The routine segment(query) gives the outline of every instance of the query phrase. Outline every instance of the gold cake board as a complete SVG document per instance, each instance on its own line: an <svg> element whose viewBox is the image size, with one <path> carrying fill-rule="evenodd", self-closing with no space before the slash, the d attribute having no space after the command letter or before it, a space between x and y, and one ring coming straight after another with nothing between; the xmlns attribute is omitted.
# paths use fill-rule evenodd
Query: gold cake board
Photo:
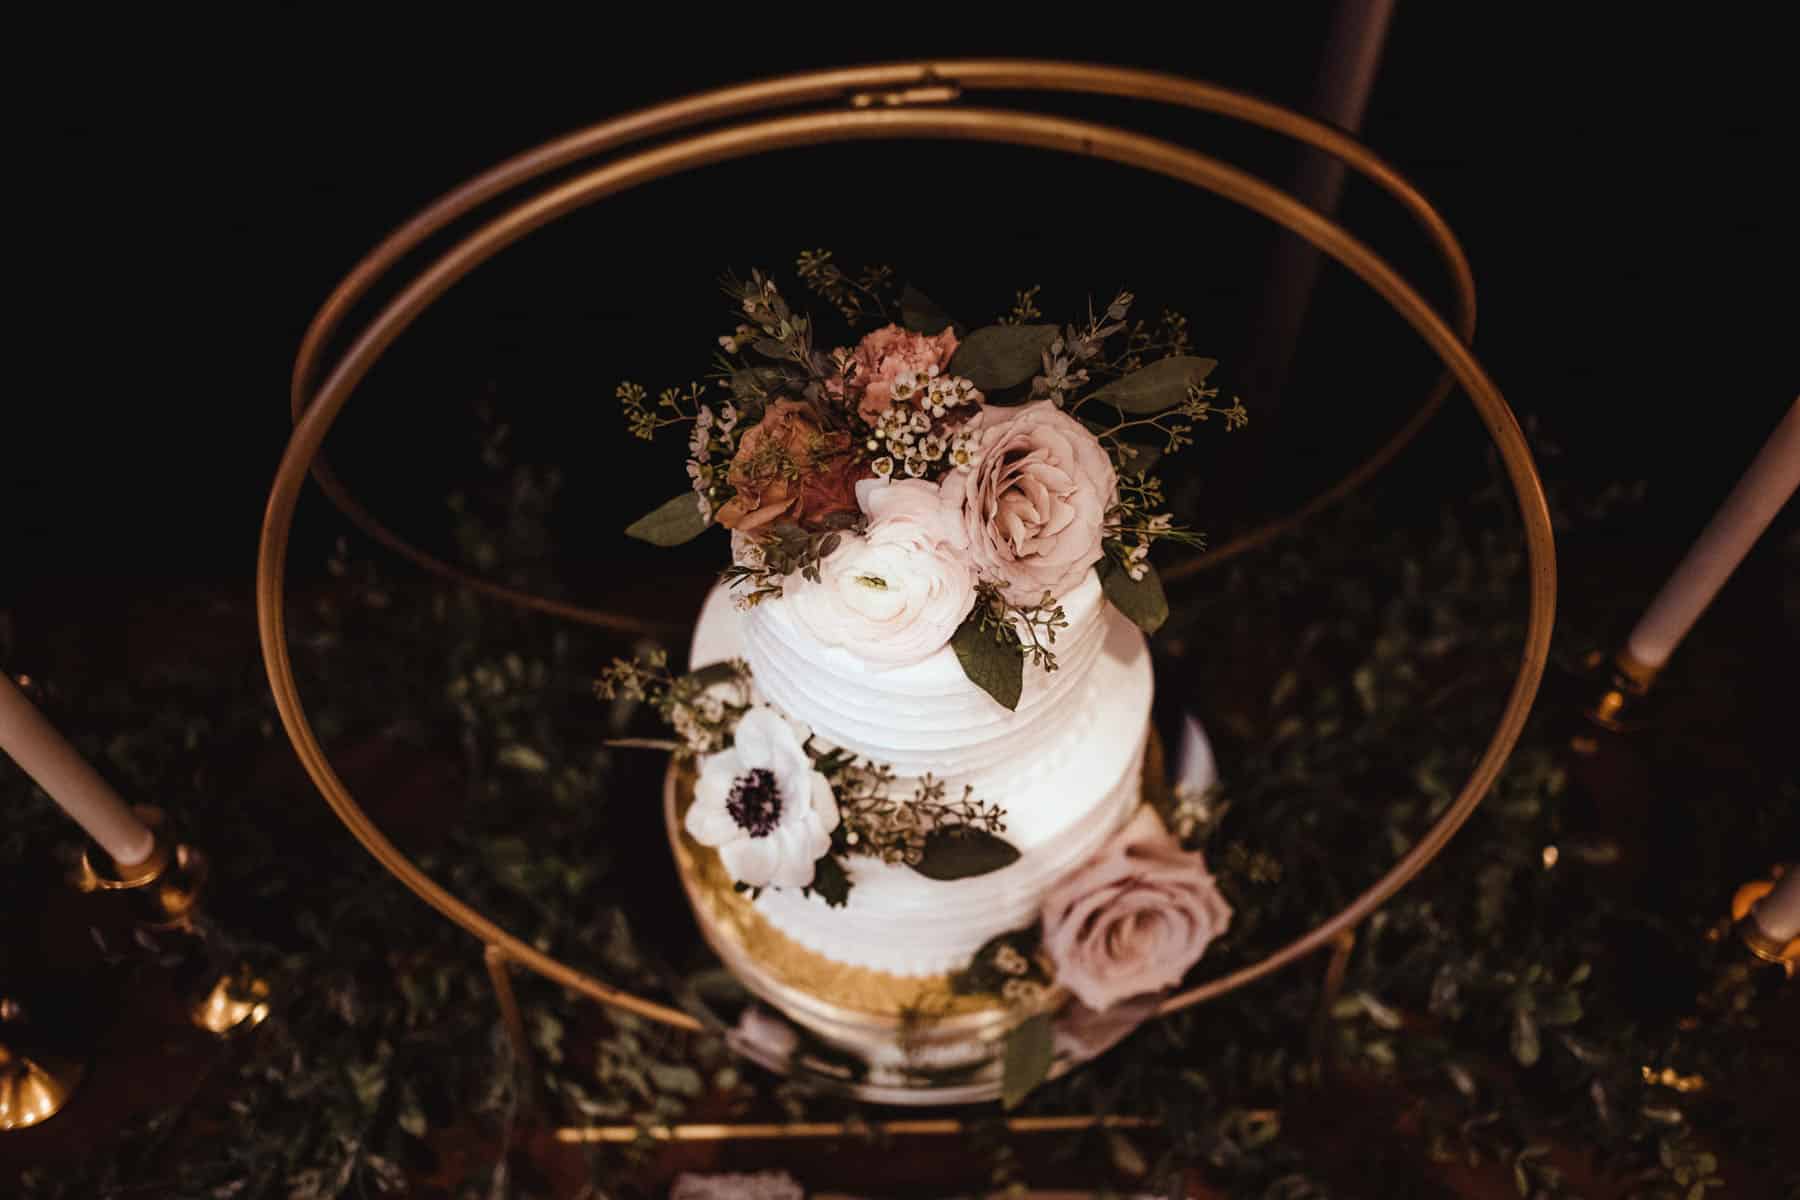
<svg viewBox="0 0 1800 1200"><path fill-rule="evenodd" d="M776 1012L728 1036L734 1050L769 1070L809 1081L824 1090L870 1102L901 1105L969 1104L995 1100L1001 1095L1001 1061L1007 1032L1035 1012L1060 1010L1069 997L1063 989L1049 988L1041 1005L1031 1011L1008 1005L995 996L957 994L948 975L904 976L838 962L806 947L774 926L745 893L736 890L716 851L693 840L682 823L693 798L693 766L671 760L664 782L665 821L677 870L705 940L735 977ZM1164 807L1169 793L1161 742L1153 726L1148 735L1140 784L1142 800ZM1059 1049L1049 1076L1058 1076L1082 1061Z"/></svg>

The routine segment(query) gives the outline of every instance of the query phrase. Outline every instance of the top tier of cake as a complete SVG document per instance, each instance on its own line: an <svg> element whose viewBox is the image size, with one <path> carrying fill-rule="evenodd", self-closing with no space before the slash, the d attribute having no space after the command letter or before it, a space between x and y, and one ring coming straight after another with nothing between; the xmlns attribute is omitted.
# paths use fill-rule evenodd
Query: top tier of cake
<svg viewBox="0 0 1800 1200"><path fill-rule="evenodd" d="M948 644L919 662L891 669L869 665L846 648L822 645L796 622L782 599L767 600L742 615L743 651L761 693L778 707L807 725L821 738L870 760L887 764L902 778L927 774L976 786L1008 780L1019 768L1065 737L1082 712L1069 700L1082 692L1102 650L1108 609L1097 577L1091 573L1061 600L1068 623L1053 646L1059 668L1051 673L1027 664L1019 705L1010 712L969 679Z"/></svg>

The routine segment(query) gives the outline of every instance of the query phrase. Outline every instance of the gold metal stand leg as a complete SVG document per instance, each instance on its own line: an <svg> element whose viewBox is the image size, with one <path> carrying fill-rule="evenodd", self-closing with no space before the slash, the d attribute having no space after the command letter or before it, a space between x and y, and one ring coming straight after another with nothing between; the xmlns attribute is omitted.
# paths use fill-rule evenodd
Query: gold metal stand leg
<svg viewBox="0 0 1800 1200"><path fill-rule="evenodd" d="M1322 1066L1325 1059L1332 1010L1341 994L1350 959L1356 943L1354 929L1343 929L1333 939L1311 1034L1311 1056L1315 1066Z"/></svg>
<svg viewBox="0 0 1800 1200"><path fill-rule="evenodd" d="M558 1142L574 1144L632 1143L646 1136L656 1141L705 1142L756 1139L779 1140L805 1140L839 1138L854 1132L876 1132L884 1136L948 1136L962 1132L967 1126L957 1118L901 1119L854 1125L843 1122L708 1124L661 1126L620 1125L559 1128L554 1135ZM1009 1118L1005 1123L1008 1132L1024 1134L1069 1132L1098 1127L1122 1129L1151 1128L1161 1123L1152 1117L1116 1116L1058 1116Z"/></svg>
<svg viewBox="0 0 1800 1200"><path fill-rule="evenodd" d="M84 1065L47 1054L28 1055L22 1044L14 1044L11 1037L23 1029L23 1012L12 999L0 998L0 1132L29 1128L50 1119L64 1107L73 1091L85 1074Z"/></svg>
<svg viewBox="0 0 1800 1200"><path fill-rule="evenodd" d="M485 947L484 959L496 997L502 1020L513 1048L516 1077L522 1082L532 1079L530 1047L521 1011L518 1005L510 976L511 964L502 947L490 944ZM535 1096L535 1088L527 1085L520 1088L527 1107Z"/></svg>

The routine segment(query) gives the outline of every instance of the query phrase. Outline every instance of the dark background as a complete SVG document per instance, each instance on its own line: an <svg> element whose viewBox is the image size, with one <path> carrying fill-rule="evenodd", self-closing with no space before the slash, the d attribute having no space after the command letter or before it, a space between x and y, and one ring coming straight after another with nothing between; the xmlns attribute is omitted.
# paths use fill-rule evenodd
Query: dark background
<svg viewBox="0 0 1800 1200"><path fill-rule="evenodd" d="M583 124L690 91L801 68L928 55L1040 55L1125 63L1205 77L1305 109L1311 104L1332 9L1320 4L1172 19L1143 11L1038 18L990 31L919 13L848 23L730 15L589 31L516 18L505 35L452 27L450 42L284 16L259 29L78 31L22 41L45 79L28 111L32 167L14 186L29 206L3 458L9 486L0 600L8 588L178 578L250 582L262 504L285 438L287 373L305 323L339 277L388 230L452 185L506 156ZM558 553L578 568L625 552L617 527L679 486L676 448L645 454L621 432L610 392L621 376L657 386L701 373L725 311L712 284L722 268L787 267L798 248L830 245L846 263L886 261L975 324L1007 309L1012 288L1042 281L1051 317L1122 284L1194 315L1196 342L1257 413L1256 437L1197 457L1197 497L1216 537L1292 505L1375 445L1424 396L1434 365L1413 337L1341 270L1325 271L1286 392L1259 396L1248 374L1274 233L1223 203L1126 171L1029 152L893 143L768 157L653 186L562 222L480 270L406 335L353 401L329 446L369 505L433 549L454 547L444 496L470 478L484 404L512 427L512 453L566 468ZM1563 473L1593 484L1647 480L1644 507L1628 535L1667 541L1672 563L1797 391L1794 193L1786 178L1800 117L1777 56L1788 31L1738 14L1689 26L1411 3L1399 6L1361 137L1435 201L1466 245L1480 294L1477 353ZM1300 159L1277 140L1193 115L1081 99L1048 106L1184 141L1287 184ZM1483 468L1479 433L1460 399L1381 488L1409 500L1446 496ZM1440 303L1448 294L1424 240L1374 189L1352 184L1340 217ZM302 507L292 570L314 572L337 529L314 494Z"/></svg>

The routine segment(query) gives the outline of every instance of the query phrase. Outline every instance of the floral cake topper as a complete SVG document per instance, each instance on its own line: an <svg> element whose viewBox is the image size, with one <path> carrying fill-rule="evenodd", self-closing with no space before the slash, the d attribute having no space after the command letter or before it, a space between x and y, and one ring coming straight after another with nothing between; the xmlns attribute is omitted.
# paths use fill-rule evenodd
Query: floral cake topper
<svg viewBox="0 0 1800 1200"><path fill-rule="evenodd" d="M895 286L892 270L877 267L852 281L822 250L800 256L799 275L853 326L876 325L853 345L820 348L812 319L791 306L762 271L724 285L743 319L718 341L717 368L707 382L650 393L632 381L616 389L633 433L648 440L666 426L688 426L688 490L628 527L629 535L661 545L679 545L716 523L732 532L732 565L724 572L743 606L785 596L796 619L825 644L841 646L879 670L909 665L950 646L970 679L1006 708L1018 706L1026 666L1055 670L1055 634L1067 625L1060 600L1097 569L1106 598L1149 633L1160 627L1168 608L1148 553L1156 541L1200 542L1165 511L1162 484L1151 472L1157 459L1190 443L1195 426L1218 416L1228 431L1248 422L1242 402L1220 405L1207 381L1215 360L1191 355L1186 320L1169 313L1155 329L1130 319L1133 296L1123 292L1082 323L1042 324L1034 289L1022 293L1007 319L966 333L919 291Z"/></svg>

